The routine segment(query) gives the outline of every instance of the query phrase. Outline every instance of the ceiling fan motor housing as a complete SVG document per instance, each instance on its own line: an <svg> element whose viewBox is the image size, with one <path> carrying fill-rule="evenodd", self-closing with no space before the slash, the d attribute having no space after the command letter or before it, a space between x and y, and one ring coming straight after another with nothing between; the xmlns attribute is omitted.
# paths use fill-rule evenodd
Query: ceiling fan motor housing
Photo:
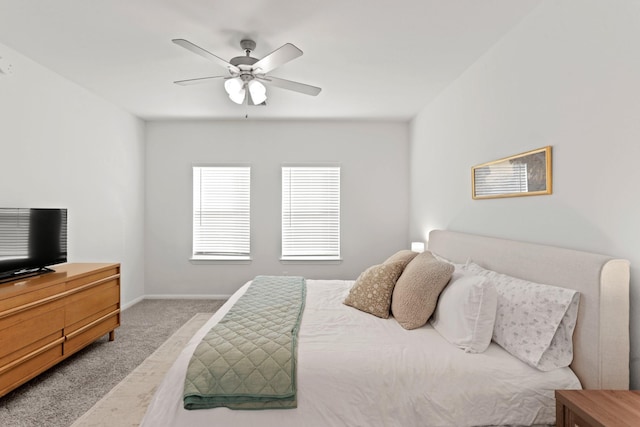
<svg viewBox="0 0 640 427"><path fill-rule="evenodd" d="M246 65L250 66L254 64L258 61L258 59L248 56L238 56L233 58L228 62L235 66Z"/></svg>
<svg viewBox="0 0 640 427"><path fill-rule="evenodd" d="M233 65L239 68L244 71L249 71L248 67L242 67L240 65L251 66L259 60L250 56L250 53L256 48L256 44L253 40L245 39L240 42L242 48L245 52L246 56L239 56L232 58L229 62Z"/></svg>

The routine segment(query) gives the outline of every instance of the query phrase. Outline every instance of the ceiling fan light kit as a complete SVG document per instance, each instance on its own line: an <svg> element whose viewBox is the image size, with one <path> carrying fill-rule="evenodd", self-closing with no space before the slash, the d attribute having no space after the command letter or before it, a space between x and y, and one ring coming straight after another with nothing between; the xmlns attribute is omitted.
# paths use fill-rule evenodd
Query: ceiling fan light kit
<svg viewBox="0 0 640 427"><path fill-rule="evenodd" d="M247 83L249 88L249 92L252 100L255 105L259 105L266 101L267 98L266 93L266 89L264 85L256 80L252 80Z"/></svg>
<svg viewBox="0 0 640 427"><path fill-rule="evenodd" d="M242 104L244 101L246 95L246 91L244 87L244 83L238 78L232 78L227 80L226 79L224 86L227 93L232 101L238 104Z"/></svg>
<svg viewBox="0 0 640 427"><path fill-rule="evenodd" d="M292 44L287 43L261 59L249 56L257 44L252 40L246 39L241 41L241 48L245 51L245 55L234 57L229 62L184 39L172 39L174 43L215 63L224 67L229 72L229 76L214 76L175 81L174 83L181 85L188 85L208 82L218 79L225 79L224 87L230 99L236 104L265 105L267 97L265 84L309 95L315 96L320 93L321 88L267 75L270 71L302 55L302 51Z"/></svg>

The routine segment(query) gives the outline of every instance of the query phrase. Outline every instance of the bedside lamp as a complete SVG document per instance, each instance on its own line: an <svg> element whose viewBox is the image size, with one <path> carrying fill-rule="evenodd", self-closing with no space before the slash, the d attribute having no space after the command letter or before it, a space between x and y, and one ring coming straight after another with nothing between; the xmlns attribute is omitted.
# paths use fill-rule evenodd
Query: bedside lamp
<svg viewBox="0 0 640 427"><path fill-rule="evenodd" d="M425 243L423 242L411 242L411 250L414 252L422 253L425 249Z"/></svg>

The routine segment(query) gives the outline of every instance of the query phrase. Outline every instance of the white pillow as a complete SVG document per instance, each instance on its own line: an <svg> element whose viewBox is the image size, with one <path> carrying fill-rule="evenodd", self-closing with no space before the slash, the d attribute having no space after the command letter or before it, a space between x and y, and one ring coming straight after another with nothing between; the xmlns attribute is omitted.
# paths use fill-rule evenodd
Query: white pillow
<svg viewBox="0 0 640 427"><path fill-rule="evenodd" d="M432 326L448 341L469 353L480 353L486 350L491 341L496 313L497 301L497 293L495 287L486 277L467 275L456 269L447 287L442 292L439 297L435 312L431 319Z"/></svg>
<svg viewBox="0 0 640 427"><path fill-rule="evenodd" d="M497 312L492 339L510 353L531 366L543 371L548 371L570 365L573 358L573 348L572 337L576 322L580 294L574 290L526 281L485 269L469 261L465 267L465 271L489 278L495 285L498 295Z"/></svg>
<svg viewBox="0 0 640 427"><path fill-rule="evenodd" d="M441 256L434 252L431 252L432 254L437 260L451 264L455 267L456 270L464 270L466 263L460 264L454 262L448 259ZM467 258L467 262L469 261Z"/></svg>

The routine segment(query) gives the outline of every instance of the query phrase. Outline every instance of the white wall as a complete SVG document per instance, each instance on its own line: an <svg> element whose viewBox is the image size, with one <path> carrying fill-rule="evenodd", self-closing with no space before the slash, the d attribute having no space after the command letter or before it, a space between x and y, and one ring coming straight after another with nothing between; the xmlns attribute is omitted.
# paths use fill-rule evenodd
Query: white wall
<svg viewBox="0 0 640 427"><path fill-rule="evenodd" d="M0 57L12 64L12 74L0 77L0 207L63 207L68 209L68 257L70 262L120 262L122 266L122 301L124 305L144 295L143 247L144 193L144 123L140 120L6 47L0 44Z"/></svg>
<svg viewBox="0 0 640 427"><path fill-rule="evenodd" d="M416 239L435 227L564 246L626 258L631 261L631 381L634 388L640 387L640 201L638 196L640 144L640 2L619 0L551 0L545 2L469 69L434 102L423 110L412 123L411 148L411 211L410 235ZM473 201L470 192L470 169L472 165L545 146L553 145L553 195L546 196Z"/></svg>
<svg viewBox="0 0 640 427"><path fill-rule="evenodd" d="M297 121L216 121L170 122L151 122L147 124L146 221L146 295L229 295L257 274L278 274L301 275L311 278L336 278L353 279L368 266L382 261L394 251L408 246L408 160L409 130L408 123ZM280 264L281 163L305 163L339 162L341 166L341 248L344 261L340 264ZM251 198L251 242L252 262L248 264L194 264L189 261L192 239L192 195L191 166L196 163L250 163L252 167Z"/></svg>

